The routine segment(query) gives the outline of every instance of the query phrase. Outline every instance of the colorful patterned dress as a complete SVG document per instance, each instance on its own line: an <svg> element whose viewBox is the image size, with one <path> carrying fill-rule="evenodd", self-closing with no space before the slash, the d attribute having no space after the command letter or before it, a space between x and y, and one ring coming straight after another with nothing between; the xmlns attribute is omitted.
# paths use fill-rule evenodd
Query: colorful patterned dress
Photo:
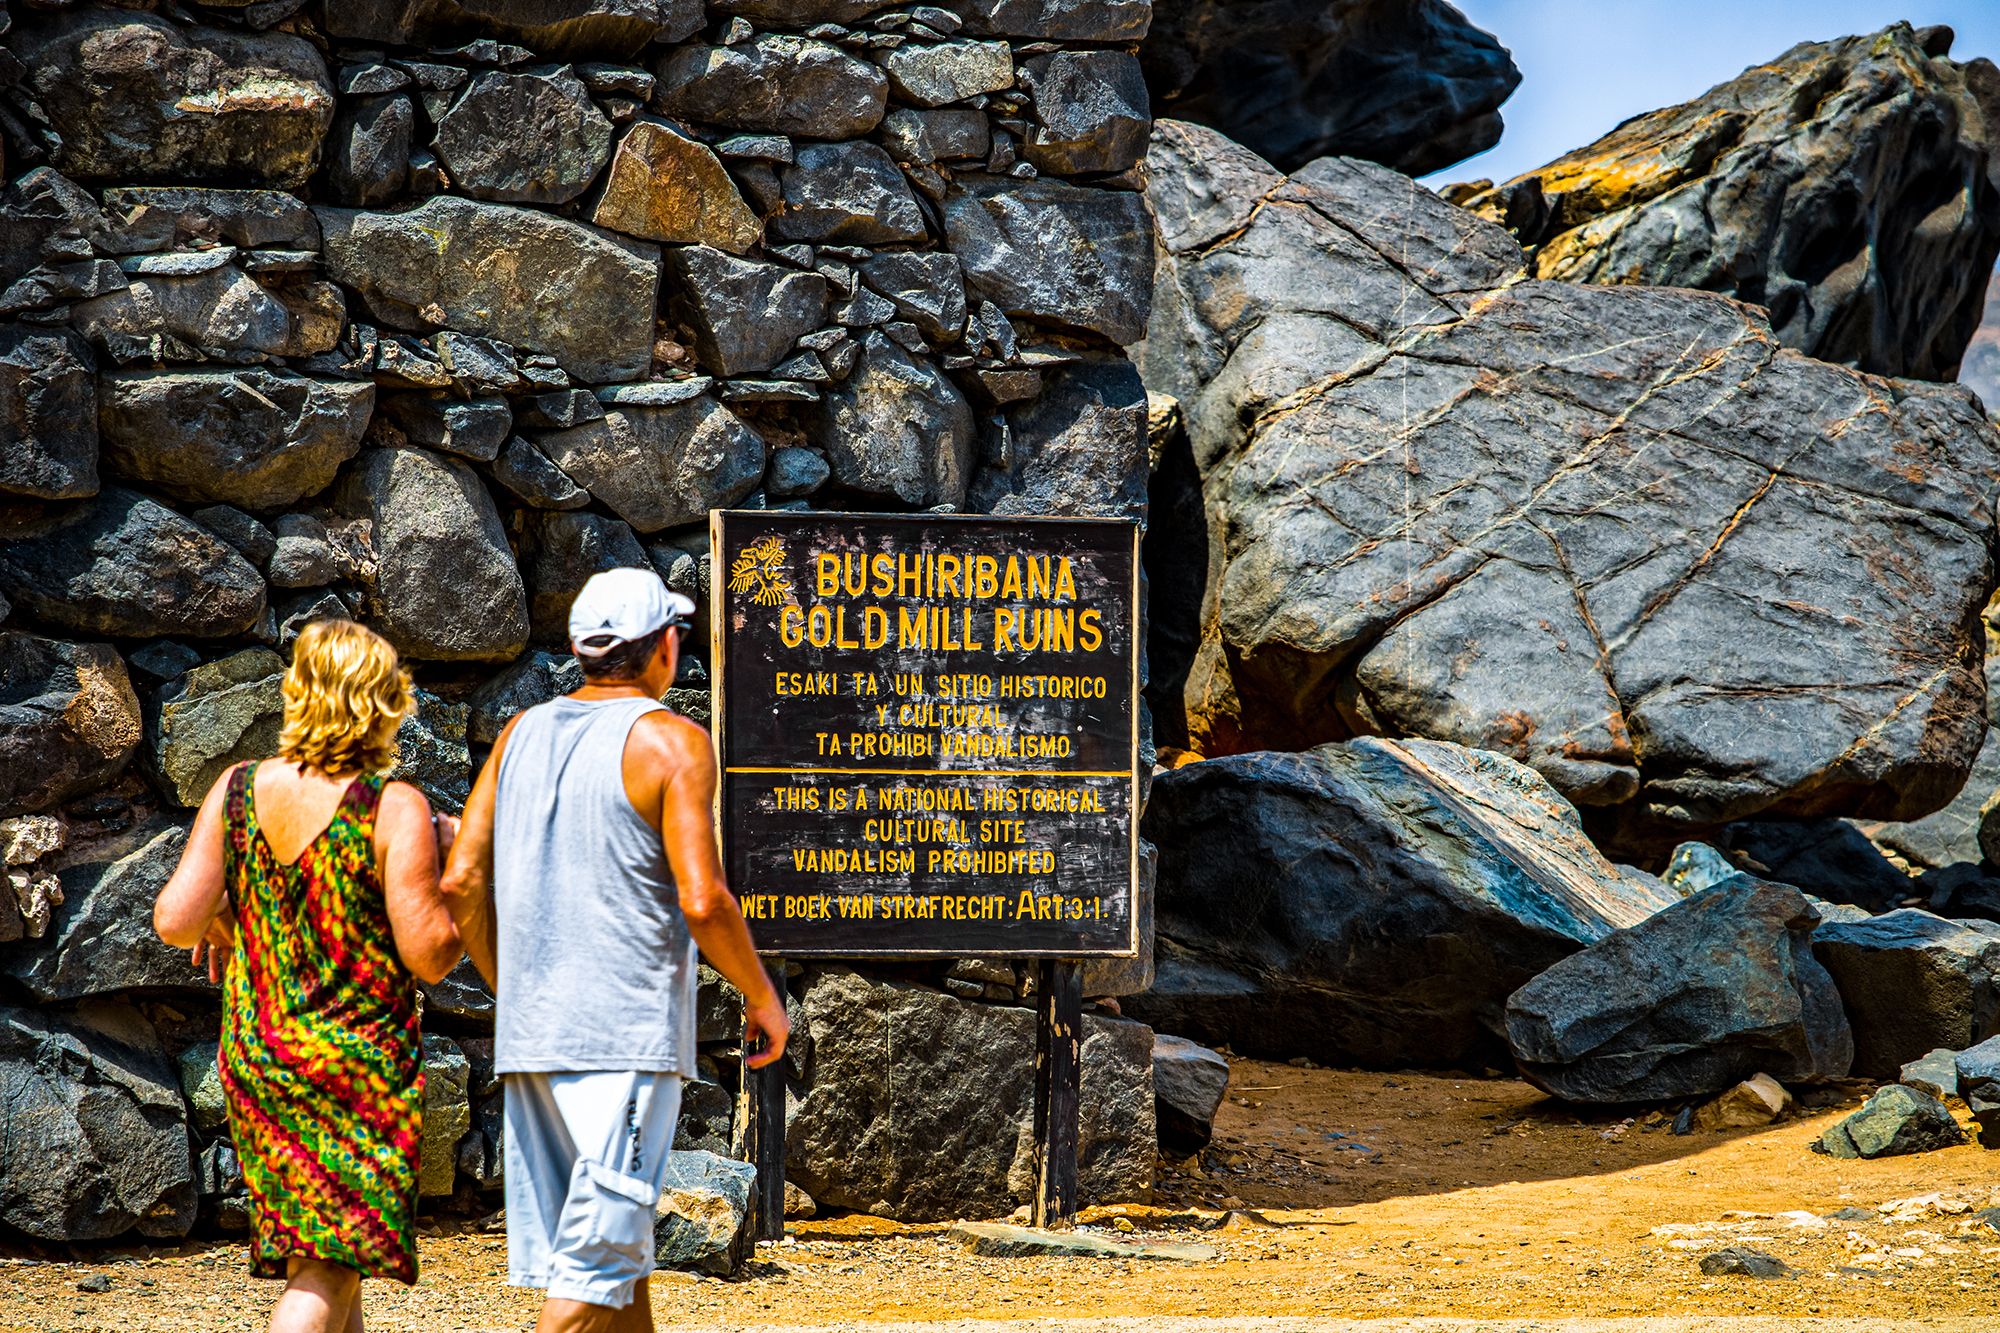
<svg viewBox="0 0 2000 1333"><path fill-rule="evenodd" d="M226 788L226 884L238 921L237 944L226 974L220 1070L233 1138L252 1203L251 1268L256 1276L283 1278L289 1257L315 1257L411 1284L417 1276L414 1236L423 1083L416 981L396 952L374 856L374 822L385 779L367 774L350 783L330 824L290 866L279 862L262 834L254 804L255 763L238 767Z"/></svg>

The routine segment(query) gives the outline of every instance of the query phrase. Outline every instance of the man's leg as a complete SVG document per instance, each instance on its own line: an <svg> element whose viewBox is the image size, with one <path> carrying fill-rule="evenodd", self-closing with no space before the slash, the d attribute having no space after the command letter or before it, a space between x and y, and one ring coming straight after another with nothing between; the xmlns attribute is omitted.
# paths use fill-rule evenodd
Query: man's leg
<svg viewBox="0 0 2000 1333"><path fill-rule="evenodd" d="M350 1268L320 1259L291 1259L286 1287L273 1311L268 1328L269 1333L346 1333L351 1318L357 1329L359 1317L359 1274Z"/></svg>
<svg viewBox="0 0 2000 1333"><path fill-rule="evenodd" d="M622 1309L557 1298L546 1299L536 1326L536 1333L655 1333L651 1310L649 1283L642 1281L635 1289L632 1301Z"/></svg>

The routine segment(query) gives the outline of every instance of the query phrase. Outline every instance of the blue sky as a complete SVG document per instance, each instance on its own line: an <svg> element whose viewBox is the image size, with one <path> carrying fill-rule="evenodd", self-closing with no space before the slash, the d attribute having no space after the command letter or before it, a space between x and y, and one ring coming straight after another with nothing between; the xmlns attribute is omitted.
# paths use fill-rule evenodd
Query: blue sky
<svg viewBox="0 0 2000 1333"><path fill-rule="evenodd" d="M1502 181L1589 142L1632 115L1686 100L1799 42L1877 30L1903 18L1918 26L1949 24L1958 34L1951 55L1961 61L1982 55L2000 62L2000 0L1911 0L1906 5L1868 0L1499 0L1451 0L1469 19L1508 46L1524 79L1502 110L1507 129L1497 147L1426 178L1432 185L1484 177Z"/></svg>

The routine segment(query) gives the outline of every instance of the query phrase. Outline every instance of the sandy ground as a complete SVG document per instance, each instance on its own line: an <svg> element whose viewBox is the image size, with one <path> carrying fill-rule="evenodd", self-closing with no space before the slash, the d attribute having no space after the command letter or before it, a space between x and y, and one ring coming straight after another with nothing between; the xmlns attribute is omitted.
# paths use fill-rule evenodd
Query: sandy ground
<svg viewBox="0 0 2000 1333"><path fill-rule="evenodd" d="M974 1258L935 1227L851 1215L798 1221L735 1282L657 1274L652 1291L663 1326L699 1329L869 1329L871 1333L1174 1333L1178 1330L1320 1333L1692 1333L1696 1330L1991 1330L2000 1327L2000 1219L2000 1158L1974 1146L1874 1162L1835 1161L1806 1147L1868 1089L1834 1089L1825 1104L1763 1129L1671 1135L1662 1116L1579 1115L1516 1081L1318 1070L1237 1060L1215 1143L1196 1164L1164 1164L1153 1205L1089 1210L1085 1223L1111 1231L1123 1215L1140 1236L1210 1243L1222 1256L1206 1263ZM68 1332L260 1329L275 1288L248 1279L239 1243L0 1257L0 1329ZM518 1330L533 1326L534 1296L502 1286L503 1239L454 1223L423 1239L421 1285L368 1284L367 1326L382 1330ZM1698 1260L1731 1242L1765 1250L1796 1270L1789 1280L1703 1275ZM81 1292L79 1281L108 1274L108 1292Z"/></svg>

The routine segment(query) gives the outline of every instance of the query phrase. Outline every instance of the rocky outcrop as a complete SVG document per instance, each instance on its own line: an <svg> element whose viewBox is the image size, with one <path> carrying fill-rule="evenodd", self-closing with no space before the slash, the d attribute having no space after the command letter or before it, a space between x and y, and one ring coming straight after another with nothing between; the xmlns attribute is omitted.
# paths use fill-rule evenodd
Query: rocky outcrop
<svg viewBox="0 0 2000 1333"><path fill-rule="evenodd" d="M1954 922L1919 910L1903 909L1857 922L1822 922L1813 935L1813 953L1835 980L1853 1031L1856 1074L1883 1079L1897 1078L1903 1066L1936 1049L1963 1050L2000 1033L2000 926L1979 922Z"/></svg>
<svg viewBox="0 0 2000 1333"><path fill-rule="evenodd" d="M1025 1008L975 1004L917 986L874 981L852 972L827 971L809 981L796 1013L792 1061L800 1083L787 1134L787 1175L820 1203L913 1221L1004 1215L1032 1195L1032 1076L1035 1016ZM1081 1052L1082 1094L1078 1147L1080 1191L1086 1201L1131 1201L1149 1198L1155 1157L1150 1030L1136 1023L1085 1017ZM982 1092L969 1100L963 1090L976 1085Z"/></svg>
<svg viewBox="0 0 2000 1333"><path fill-rule="evenodd" d="M1450 1065L1494 1053L1502 1004L1509 994L1558 960L1677 901L1659 882L1608 863L1586 839L1575 812L1537 773L1501 756L1436 742L1365 739L1296 753L1255 753L1210 760L1156 776L1142 832L1159 849L1157 974L1152 990L1124 1001L1126 1011L1158 1028L1254 1054L1390 1067Z"/></svg>
<svg viewBox="0 0 2000 1333"><path fill-rule="evenodd" d="M1591 283L1639 283L1719 291L1767 308L1772 331L1782 345L1874 373L1951 380L1983 311L1986 282L2000 248L2000 72L1990 60L1951 61L1952 30L1901 23L1874 34L1801 45L1686 103L1633 118L1595 142L1469 201L1473 208L1512 227L1532 248L1535 275Z"/></svg>
<svg viewBox="0 0 2000 1333"><path fill-rule="evenodd" d="M1507 50L1443 0L1320 0L1154 0L1152 28L1140 53L1158 114L1211 126L1286 170L1328 154L1368 159L1418 177L1493 146L1502 132L1499 108L1521 80Z"/></svg>
<svg viewBox="0 0 2000 1333"><path fill-rule="evenodd" d="M1552 966L1506 1000L1506 1034L1524 1077L1567 1101L1610 1104L1664 1100L1719 1093L1760 1072L1787 1083L1842 1078L1853 1063L1853 1039L1833 980L1812 955L1812 933L1821 918L1801 893L1790 887L1738 875L1605 938Z"/></svg>
<svg viewBox="0 0 2000 1333"><path fill-rule="evenodd" d="M1709 293L1526 280L1522 253L1506 233L1374 165L1326 158L1289 179L1209 131L1162 122L1148 166L1163 247L1143 368L1149 389L1179 399L1207 507L1208 591L1195 658L1179 691L1189 744L1208 754L1374 733L1436 737L1503 751L1535 766L1578 803L1613 807L1606 822L1672 844L1671 830L1753 816L1835 813L1898 819L1926 814L1955 795L1984 737L1978 613L1995 587L1990 548L2000 440L1963 390L1869 377L1783 349L1758 311Z"/></svg>

